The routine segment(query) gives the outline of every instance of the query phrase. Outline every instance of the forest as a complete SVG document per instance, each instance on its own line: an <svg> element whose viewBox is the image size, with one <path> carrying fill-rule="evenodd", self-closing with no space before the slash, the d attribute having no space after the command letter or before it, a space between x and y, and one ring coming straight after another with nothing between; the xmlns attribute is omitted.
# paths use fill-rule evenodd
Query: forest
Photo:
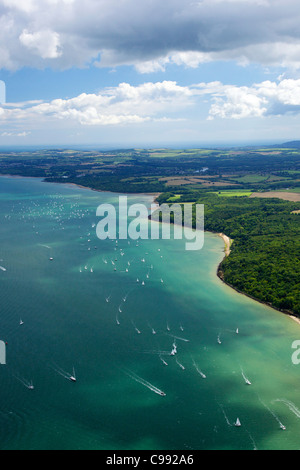
<svg viewBox="0 0 300 470"><path fill-rule="evenodd" d="M300 204L279 199L265 199L242 197L236 197L224 198L212 193L204 193L195 202L205 204L205 230L216 233L224 233L233 240L230 257L225 257L219 268L219 277L232 287L252 297L270 305L282 311L300 316L300 215L293 212L298 210ZM160 203L166 202L166 195L161 195L159 199Z"/></svg>

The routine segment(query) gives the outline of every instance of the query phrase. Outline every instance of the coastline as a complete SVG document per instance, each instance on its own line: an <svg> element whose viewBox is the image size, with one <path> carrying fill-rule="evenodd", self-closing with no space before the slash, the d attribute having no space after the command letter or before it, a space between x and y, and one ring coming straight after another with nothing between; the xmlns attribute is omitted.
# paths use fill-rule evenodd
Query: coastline
<svg viewBox="0 0 300 470"><path fill-rule="evenodd" d="M289 317L298 324L300 325L300 319L297 315L290 311L280 309L276 307L270 303L265 302L242 291L225 281L224 277L224 273L222 269L222 264L225 258L229 256L231 252L231 246L233 242L229 237L222 233L216 234L221 237L224 241L225 245L224 251L225 255L221 262L219 264L217 270L217 277L226 285L238 293L243 295L249 298L278 312L284 315Z"/></svg>
<svg viewBox="0 0 300 470"><path fill-rule="evenodd" d="M217 234L222 238L225 244L225 257L228 257L230 255L231 251L231 246L234 240L231 239L226 235L222 233Z"/></svg>
<svg viewBox="0 0 300 470"><path fill-rule="evenodd" d="M288 316L298 324L300 325L300 319L297 315L290 311L282 310L276 307L269 303L265 302L250 295L238 289L234 286L225 281L224 277L224 273L222 269L222 264L225 259L230 256L231 252L231 247L234 240L230 239L226 234L222 233L218 233L210 232L215 234L222 238L225 245L224 250L225 256L219 264L217 268L217 277L226 285L240 294L244 295L253 300L285 315ZM87 189L92 191L109 193L114 194L118 194L111 191L104 191L99 189L95 189L87 186L80 185L76 183L70 183L66 182L52 182L58 184L66 184L70 186L74 186L83 189ZM157 199L161 193L123 193L129 195L137 195L152 196L153 200L152 202L158 204ZM35 178L39 179L44 182L49 183L44 178L36 177L26 177L19 175L1 174L0 177L21 178Z"/></svg>

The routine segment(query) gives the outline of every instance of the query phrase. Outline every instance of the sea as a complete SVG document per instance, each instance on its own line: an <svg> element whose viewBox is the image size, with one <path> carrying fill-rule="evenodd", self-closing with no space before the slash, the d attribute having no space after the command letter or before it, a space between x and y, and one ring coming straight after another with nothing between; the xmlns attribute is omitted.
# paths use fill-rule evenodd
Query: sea
<svg viewBox="0 0 300 470"><path fill-rule="evenodd" d="M238 293L222 282L216 275L217 268L224 256L224 242L217 235L206 232L204 247L198 251L186 251L185 239L153 240L100 240L97 236L97 209L100 204L111 204L118 208L119 195L62 184L47 183L35 178L0 177L0 341L5 344L6 360L0 367L0 450L162 450L174 451L221 450L295 450L300 448L300 365L295 359L295 342L300 339L300 325L288 316ZM128 204L142 203L150 207L154 197L147 195L128 195Z"/></svg>

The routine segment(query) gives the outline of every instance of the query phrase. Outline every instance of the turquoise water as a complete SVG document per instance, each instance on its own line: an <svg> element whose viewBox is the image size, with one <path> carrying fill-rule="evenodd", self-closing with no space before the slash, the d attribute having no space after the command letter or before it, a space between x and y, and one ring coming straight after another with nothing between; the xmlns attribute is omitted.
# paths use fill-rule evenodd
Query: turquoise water
<svg viewBox="0 0 300 470"><path fill-rule="evenodd" d="M299 366L292 364L292 342L300 338L300 326L290 318L234 292L217 278L216 269L223 256L223 242L219 237L206 233L204 249L198 252L184 251L184 240L128 242L99 241L96 236L96 209L100 203L118 203L118 195L91 191L70 186L47 184L35 179L1 178L0 183L0 264L6 271L0 270L0 340L7 342L7 365L0 365L0 449L103 449L107 450L276 449L298 449L300 424ZM149 196L129 196L129 203L142 202L151 205ZM73 373L74 366L77 380L76 384L65 378ZM177 354L171 356L175 338ZM238 417L242 427L233 426ZM245 383L245 377L251 381L251 387ZM32 380L34 391L27 388ZM280 422L287 428L280 430Z"/></svg>

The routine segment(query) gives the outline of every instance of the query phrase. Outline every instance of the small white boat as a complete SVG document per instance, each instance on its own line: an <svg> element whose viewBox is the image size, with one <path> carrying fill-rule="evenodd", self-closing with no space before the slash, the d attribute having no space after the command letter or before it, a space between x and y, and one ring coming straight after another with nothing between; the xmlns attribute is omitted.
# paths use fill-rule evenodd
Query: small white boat
<svg viewBox="0 0 300 470"><path fill-rule="evenodd" d="M234 425L237 427L241 427L241 423L238 417Z"/></svg>
<svg viewBox="0 0 300 470"><path fill-rule="evenodd" d="M168 364L161 356L160 359L165 366L168 366Z"/></svg>
<svg viewBox="0 0 300 470"><path fill-rule="evenodd" d="M176 362L182 370L185 370L185 368L180 362L179 363L177 359Z"/></svg>
<svg viewBox="0 0 300 470"><path fill-rule="evenodd" d="M70 381L75 382L77 381L74 367L73 370L73 374L74 375L70 376L69 380L70 378Z"/></svg>
<svg viewBox="0 0 300 470"><path fill-rule="evenodd" d="M20 323L18 324L23 325L24 323L22 319L21 319L20 318Z"/></svg>
<svg viewBox="0 0 300 470"><path fill-rule="evenodd" d="M282 430L286 430L286 428L281 422L280 424L280 429Z"/></svg>

